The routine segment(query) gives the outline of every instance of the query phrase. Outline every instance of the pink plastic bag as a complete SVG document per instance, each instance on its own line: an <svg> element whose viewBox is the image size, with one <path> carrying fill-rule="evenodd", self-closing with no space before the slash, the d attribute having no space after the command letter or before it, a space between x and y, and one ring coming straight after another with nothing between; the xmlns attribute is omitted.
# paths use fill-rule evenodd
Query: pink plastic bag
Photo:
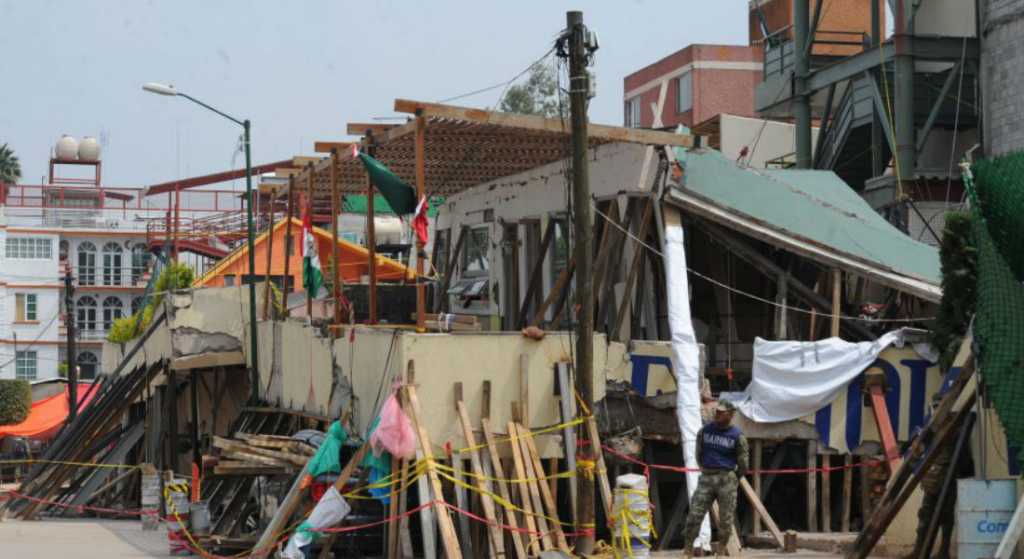
<svg viewBox="0 0 1024 559"><path fill-rule="evenodd" d="M412 423L401 408L393 392L386 401L381 411L379 424L371 436L370 441L375 455L379 455L383 450L387 450L393 457L411 459L415 456L416 439Z"/></svg>

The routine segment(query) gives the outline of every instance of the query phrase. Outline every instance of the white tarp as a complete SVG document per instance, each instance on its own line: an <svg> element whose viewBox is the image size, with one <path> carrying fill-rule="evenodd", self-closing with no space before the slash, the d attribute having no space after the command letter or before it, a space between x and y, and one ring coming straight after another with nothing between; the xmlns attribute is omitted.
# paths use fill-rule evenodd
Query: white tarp
<svg viewBox="0 0 1024 559"><path fill-rule="evenodd" d="M673 370L678 384L676 412L681 435L685 467L692 469L697 469L695 436L702 425L699 374L700 369L699 350L691 318L686 260L683 232L678 212L667 210L664 215L665 223L664 251L666 275L668 322L671 334ZM710 520L705 516L695 546L710 550ZM699 472L686 472L686 485L691 500L699 479Z"/></svg>
<svg viewBox="0 0 1024 559"><path fill-rule="evenodd" d="M788 341L771 341L755 338L752 379L744 392L721 394L722 398L733 401L743 415L757 422L770 423L792 420L807 416L832 402L850 382L872 364L883 350L892 345L903 346L904 330L898 330L885 334L875 341L854 343L837 338L830 338L814 342Z"/></svg>
<svg viewBox="0 0 1024 559"><path fill-rule="evenodd" d="M301 549L312 542L313 538L310 530L315 530L337 525L351 512L351 507L333 485L323 495L307 518L300 526L281 553L281 557L285 559L302 559L306 556Z"/></svg>

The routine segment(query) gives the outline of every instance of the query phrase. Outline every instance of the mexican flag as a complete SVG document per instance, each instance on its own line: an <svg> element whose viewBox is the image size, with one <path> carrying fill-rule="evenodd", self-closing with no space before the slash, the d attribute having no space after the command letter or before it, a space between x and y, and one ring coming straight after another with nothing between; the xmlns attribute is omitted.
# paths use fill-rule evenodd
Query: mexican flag
<svg viewBox="0 0 1024 559"><path fill-rule="evenodd" d="M379 190L395 213L402 217L413 213L412 227L415 232L420 243L424 244L428 243L428 226L427 213L429 205L425 196L417 200L415 188L405 182L384 165L372 157L359 151L353 146L353 157L358 157L363 164L374 186Z"/></svg>
<svg viewBox="0 0 1024 559"><path fill-rule="evenodd" d="M323 283L323 279L320 262L317 250L317 242L313 233L311 218L311 212L307 211L303 218L303 241L302 245L303 267L303 285L307 293L307 297L316 298Z"/></svg>

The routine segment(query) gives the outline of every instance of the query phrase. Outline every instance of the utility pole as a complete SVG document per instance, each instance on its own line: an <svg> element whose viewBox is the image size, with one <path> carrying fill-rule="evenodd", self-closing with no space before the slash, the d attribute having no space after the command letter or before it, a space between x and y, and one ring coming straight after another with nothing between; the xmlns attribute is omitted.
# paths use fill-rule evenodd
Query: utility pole
<svg viewBox="0 0 1024 559"><path fill-rule="evenodd" d="M812 167L812 158L811 137L812 119L810 101L810 97L807 90L807 78L809 77L811 52L808 46L812 40L810 32L809 16L810 6L809 0L795 0L793 4L793 28L795 48L795 65L794 84L796 92L792 105L795 123L796 167L802 169L808 169Z"/></svg>
<svg viewBox="0 0 1024 559"><path fill-rule="evenodd" d="M74 298L74 287L71 266L67 264L65 270L64 286L65 290L66 334L66 352L68 383L69 405L68 424L72 423L77 415L78 402L77 385L78 381L76 351L76 342Z"/></svg>
<svg viewBox="0 0 1024 559"><path fill-rule="evenodd" d="M566 50L569 60L569 91L571 114L572 146L572 183L575 245L576 279L575 305L577 312L578 331L575 365L580 396L588 409L593 409L593 336L594 324L592 226L591 199L587 155L588 141L587 108L590 92L588 66L590 52L597 47L589 42L582 12L570 10L567 14L567 27L560 41L564 41L558 54L564 56ZM595 487L593 481L579 484L577 506L577 531L584 534L577 538L576 553L583 555L592 554L594 549ZM584 460L595 461L595 440L583 448Z"/></svg>

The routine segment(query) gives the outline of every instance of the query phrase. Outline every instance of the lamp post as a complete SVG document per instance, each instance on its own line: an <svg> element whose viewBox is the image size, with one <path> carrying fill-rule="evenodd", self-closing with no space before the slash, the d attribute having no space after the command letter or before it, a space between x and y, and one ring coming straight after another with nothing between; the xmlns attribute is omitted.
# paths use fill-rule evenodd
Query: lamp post
<svg viewBox="0 0 1024 559"><path fill-rule="evenodd" d="M246 171L246 197L248 254L249 273L250 279L248 289L249 301L250 323L251 383L250 401L254 406L259 399L258 352L258 346L256 316L256 298L255 281L256 277L255 258L253 213L253 201L250 140L251 121L247 119L243 121L235 118L189 95L179 91L172 86L151 82L143 85L143 90L160 95L182 97L231 121L241 126L244 131L244 144Z"/></svg>

